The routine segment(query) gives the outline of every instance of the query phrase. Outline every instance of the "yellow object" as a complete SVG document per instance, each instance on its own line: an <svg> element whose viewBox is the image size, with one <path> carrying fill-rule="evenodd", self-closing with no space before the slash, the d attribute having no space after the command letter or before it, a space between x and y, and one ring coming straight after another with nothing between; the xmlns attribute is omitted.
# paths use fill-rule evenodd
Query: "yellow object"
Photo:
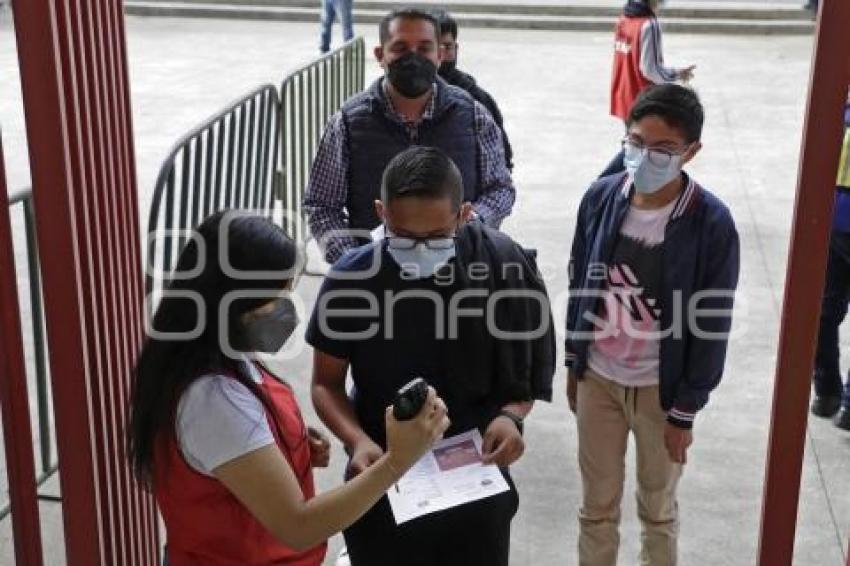
<svg viewBox="0 0 850 566"><path fill-rule="evenodd" d="M836 185L850 188L850 127L845 129L844 138L839 166L838 175Z"/></svg>

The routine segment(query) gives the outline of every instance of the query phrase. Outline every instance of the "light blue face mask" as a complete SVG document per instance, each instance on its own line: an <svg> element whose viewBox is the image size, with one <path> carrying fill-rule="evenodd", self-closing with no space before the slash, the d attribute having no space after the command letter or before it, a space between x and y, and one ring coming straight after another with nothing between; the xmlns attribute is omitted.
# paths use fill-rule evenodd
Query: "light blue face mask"
<svg viewBox="0 0 850 566"><path fill-rule="evenodd" d="M445 246L437 249L431 248L423 241L417 241L409 250L393 246L393 241L397 237L387 229L387 249L390 255L399 266L407 278L416 279L423 279L431 277L444 265L456 256L456 247L452 238L435 238L434 240L440 240L445 241ZM402 240L407 240L406 238L397 238Z"/></svg>
<svg viewBox="0 0 850 566"><path fill-rule="evenodd" d="M652 194L675 179L681 172L683 155L675 155L669 156L669 161L666 166L655 165L650 158L648 150L626 143L625 148L624 163L627 171L633 180L636 191L643 194Z"/></svg>

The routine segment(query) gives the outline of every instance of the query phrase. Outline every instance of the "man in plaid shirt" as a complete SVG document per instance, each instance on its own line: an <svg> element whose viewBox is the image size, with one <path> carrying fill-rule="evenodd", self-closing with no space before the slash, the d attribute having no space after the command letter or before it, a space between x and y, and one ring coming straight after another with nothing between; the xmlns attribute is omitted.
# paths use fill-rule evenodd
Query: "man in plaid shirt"
<svg viewBox="0 0 850 566"><path fill-rule="evenodd" d="M375 55L386 73L367 90L354 97L329 121L317 152L303 203L311 231L323 251L326 261L332 264L348 250L368 241L369 232L381 224L374 210L374 202L380 198L380 178L385 167L394 156L410 146L418 145L439 147L451 157L463 174L464 198L472 203L476 219L496 229L510 213L515 199L515 189L506 163L501 131L487 110L462 90L449 85L436 76L440 61L439 24L431 14L415 9L393 11L383 19L379 27L381 45L375 48Z"/></svg>

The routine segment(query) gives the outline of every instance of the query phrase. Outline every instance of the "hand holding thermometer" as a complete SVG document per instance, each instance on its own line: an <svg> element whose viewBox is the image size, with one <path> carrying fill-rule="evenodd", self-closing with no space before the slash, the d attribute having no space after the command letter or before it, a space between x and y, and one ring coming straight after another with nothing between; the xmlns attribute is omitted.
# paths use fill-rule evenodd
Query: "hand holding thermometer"
<svg viewBox="0 0 850 566"><path fill-rule="evenodd" d="M428 395L428 384L423 378L417 377L402 387L397 393L393 405L393 415L396 420L403 421L412 419L420 413Z"/></svg>

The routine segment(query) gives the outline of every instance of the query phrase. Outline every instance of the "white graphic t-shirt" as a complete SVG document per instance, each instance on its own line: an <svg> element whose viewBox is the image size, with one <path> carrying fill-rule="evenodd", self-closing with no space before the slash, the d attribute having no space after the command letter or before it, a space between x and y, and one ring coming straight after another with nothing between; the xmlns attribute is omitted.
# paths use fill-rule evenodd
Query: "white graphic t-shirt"
<svg viewBox="0 0 850 566"><path fill-rule="evenodd" d="M596 320L595 338L589 350L588 366L596 373L625 387L640 387L656 385L659 381L660 309L662 246L667 222L676 204L675 200L663 208L649 210L630 207L621 229L620 237L615 247L611 263L607 267L607 286L604 299Z"/></svg>

